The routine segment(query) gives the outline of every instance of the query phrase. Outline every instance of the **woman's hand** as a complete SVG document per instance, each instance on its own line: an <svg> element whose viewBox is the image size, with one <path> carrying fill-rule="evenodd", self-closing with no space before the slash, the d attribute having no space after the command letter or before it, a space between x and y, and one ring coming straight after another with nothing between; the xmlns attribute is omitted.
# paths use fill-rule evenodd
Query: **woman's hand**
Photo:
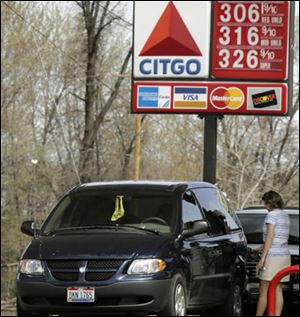
<svg viewBox="0 0 300 317"><path fill-rule="evenodd" d="M258 269L261 270L263 269L265 261L265 255L262 255L258 264Z"/></svg>

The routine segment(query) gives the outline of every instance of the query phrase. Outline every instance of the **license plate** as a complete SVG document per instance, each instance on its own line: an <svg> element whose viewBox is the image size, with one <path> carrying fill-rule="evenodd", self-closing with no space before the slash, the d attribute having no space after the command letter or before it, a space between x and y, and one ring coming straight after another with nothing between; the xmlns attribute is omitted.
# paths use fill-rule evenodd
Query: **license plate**
<svg viewBox="0 0 300 317"><path fill-rule="evenodd" d="M71 287L67 289L67 301L70 303L90 303L95 302L95 288L86 288L88 287L83 288L75 287Z"/></svg>

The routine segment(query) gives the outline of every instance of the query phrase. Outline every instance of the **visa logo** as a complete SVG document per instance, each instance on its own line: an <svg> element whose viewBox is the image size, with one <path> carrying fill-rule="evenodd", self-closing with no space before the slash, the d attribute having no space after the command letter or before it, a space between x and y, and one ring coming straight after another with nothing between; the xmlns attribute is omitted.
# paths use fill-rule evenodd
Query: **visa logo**
<svg viewBox="0 0 300 317"><path fill-rule="evenodd" d="M197 101L199 100L199 96L197 95L183 95L183 100L186 101Z"/></svg>
<svg viewBox="0 0 300 317"><path fill-rule="evenodd" d="M207 109L207 101L208 95L207 93L208 89L207 87L197 86L191 86L193 87L185 86L177 87L175 87L174 92L174 109L199 109L197 110Z"/></svg>

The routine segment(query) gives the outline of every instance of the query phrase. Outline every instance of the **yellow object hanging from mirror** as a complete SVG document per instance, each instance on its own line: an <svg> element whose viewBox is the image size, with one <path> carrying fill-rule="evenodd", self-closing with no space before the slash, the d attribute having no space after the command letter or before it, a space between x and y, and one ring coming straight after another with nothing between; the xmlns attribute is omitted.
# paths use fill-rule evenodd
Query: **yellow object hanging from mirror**
<svg viewBox="0 0 300 317"><path fill-rule="evenodd" d="M123 205L123 200L124 196L117 196L116 198L115 205L115 209L113 214L111 218L111 221L116 221L123 217L125 215L125 211Z"/></svg>

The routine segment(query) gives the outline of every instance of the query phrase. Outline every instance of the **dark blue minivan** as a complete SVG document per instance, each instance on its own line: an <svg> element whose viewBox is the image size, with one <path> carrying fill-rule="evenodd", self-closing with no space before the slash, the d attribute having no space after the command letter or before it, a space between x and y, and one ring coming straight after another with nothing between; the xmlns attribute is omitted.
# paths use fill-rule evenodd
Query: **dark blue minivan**
<svg viewBox="0 0 300 317"><path fill-rule="evenodd" d="M18 315L90 315L127 313L132 314L153 314L169 316L184 316L189 311L209 310L231 316L240 316L242 312L242 299L246 282L246 273L244 257L247 251L245 237L243 231L239 226L223 192L211 184L202 182L111 182L82 184L73 189L62 197L39 231L32 220L24 222L21 229L23 233L33 236L32 241L22 255L17 274L17 305Z"/></svg>

